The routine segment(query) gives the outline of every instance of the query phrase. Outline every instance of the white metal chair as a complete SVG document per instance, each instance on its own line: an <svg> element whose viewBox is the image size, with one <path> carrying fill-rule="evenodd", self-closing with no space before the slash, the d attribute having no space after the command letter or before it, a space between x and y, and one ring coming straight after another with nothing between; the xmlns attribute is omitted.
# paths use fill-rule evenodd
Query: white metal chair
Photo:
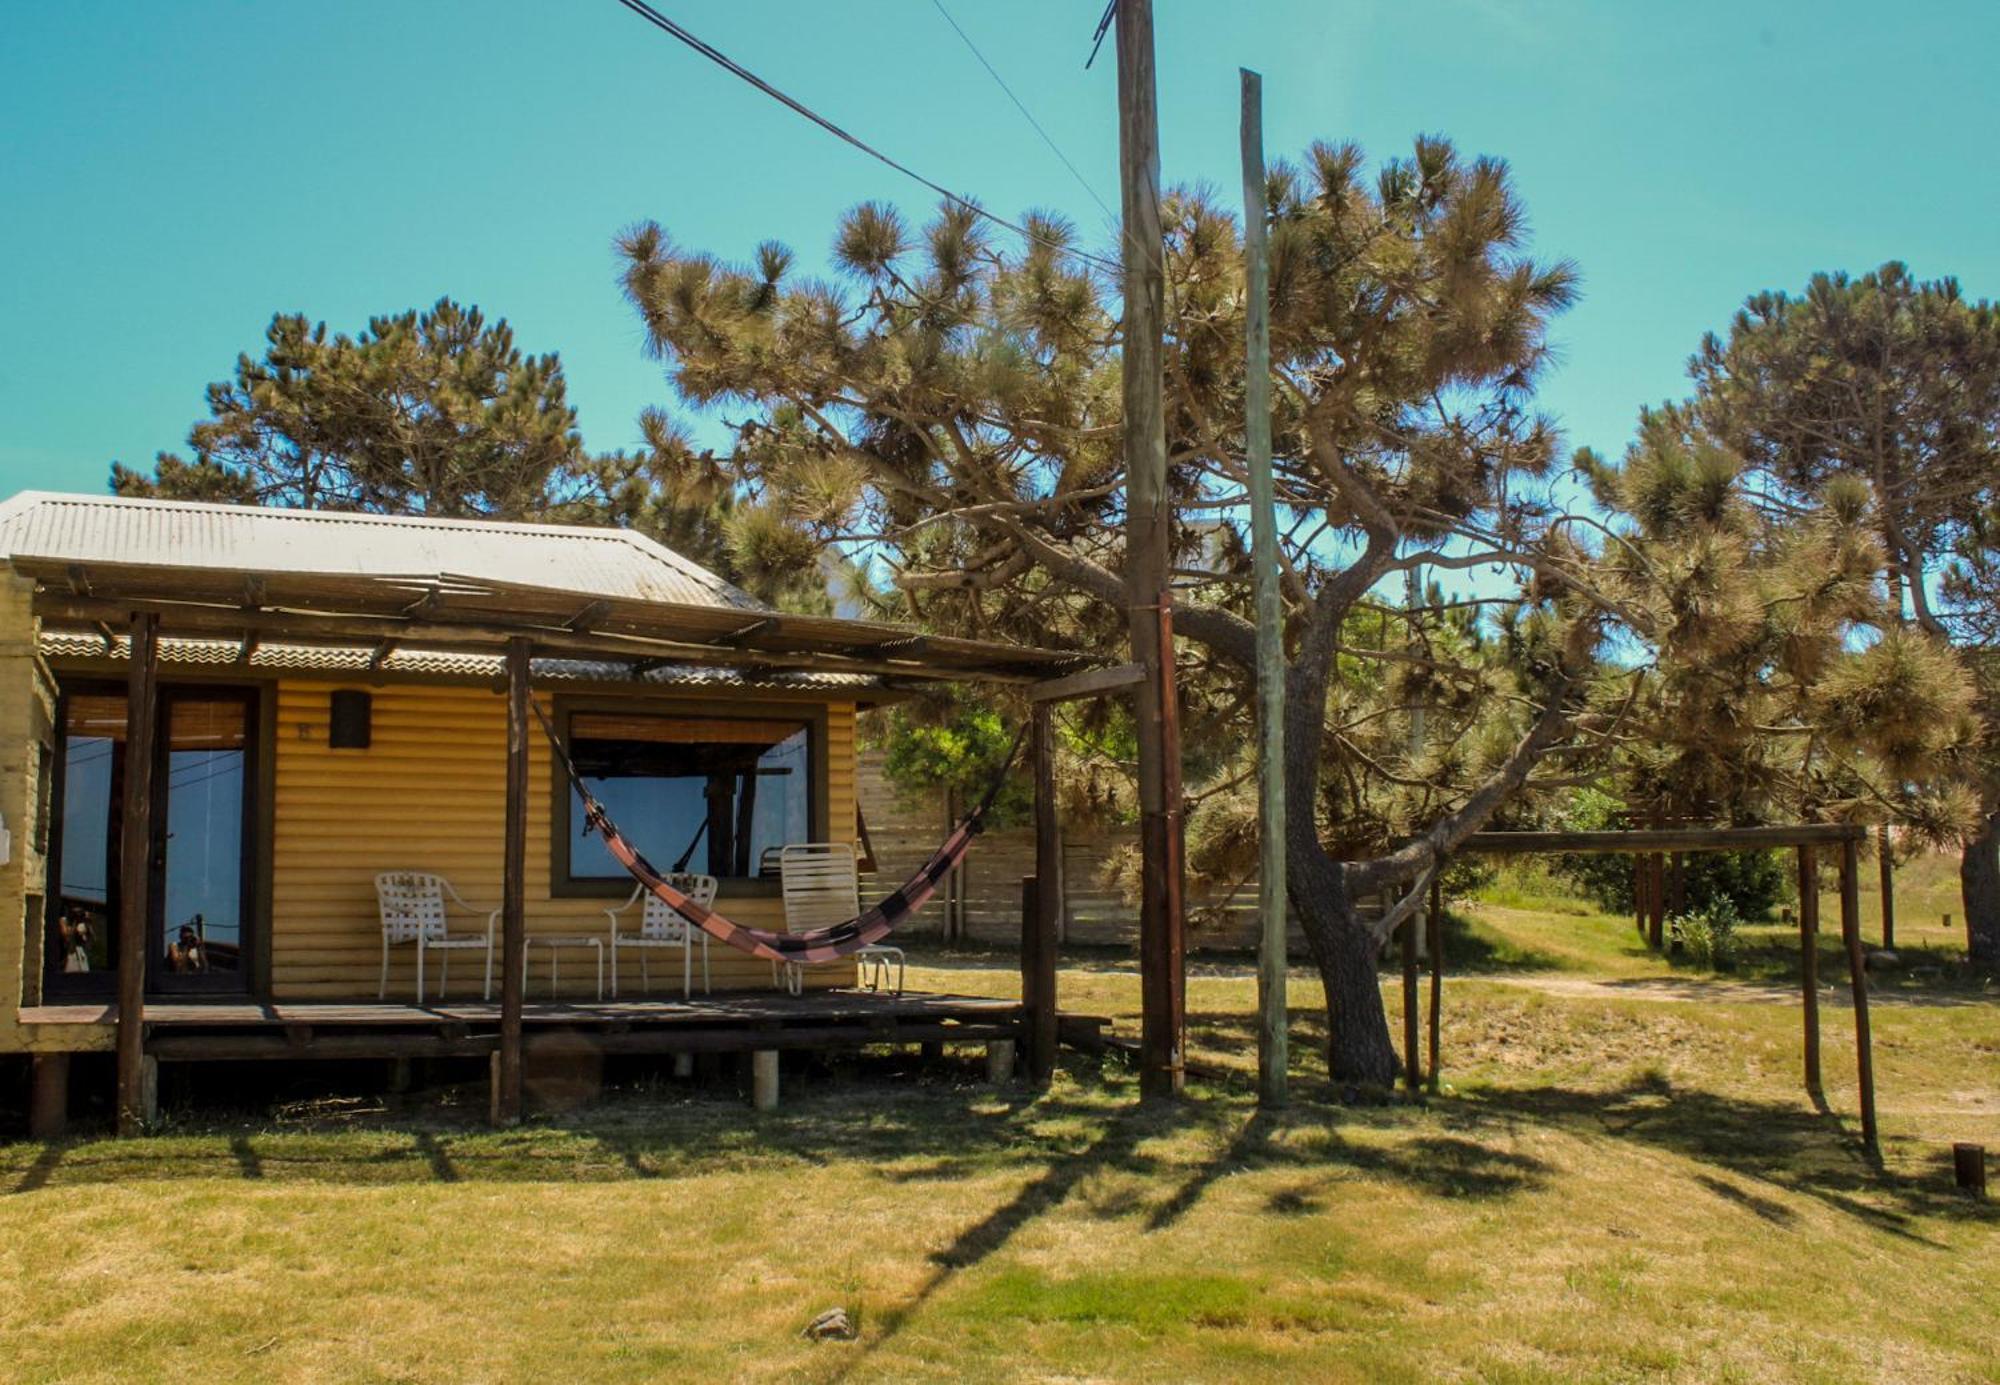
<svg viewBox="0 0 2000 1385"><path fill-rule="evenodd" d="M787 844L779 855L787 931L802 932L848 921L860 914L858 862L851 842ZM903 950L888 944L871 944L852 954L863 975L872 977L870 989L886 987L890 962L896 966L895 994L902 994L905 962ZM795 996L803 989L803 964L786 963L781 982Z"/></svg>
<svg viewBox="0 0 2000 1385"><path fill-rule="evenodd" d="M691 995L693 943L699 940L703 970L704 993L710 992L709 934L695 926L645 888L639 885L622 905L605 910L610 923L611 993L614 1000L618 994L618 954L621 947L640 948L643 990L650 987L646 956L651 949L678 947L683 951L683 996ZM710 875L676 872L665 877L668 883L702 907L712 906L717 892L717 879ZM644 899L637 933L620 933L619 916Z"/></svg>
<svg viewBox="0 0 2000 1385"><path fill-rule="evenodd" d="M385 872L375 878L382 931L382 950L378 1000L386 997L390 946L411 943L416 946L416 984L418 1004L423 1000L426 951L439 951L439 995L442 999L448 976L448 961L451 951L483 950L485 954L482 997L490 1000L494 932L501 910L486 911L486 927L482 933L451 933L447 926L447 900L475 917L483 911L465 901L445 877L421 872Z"/></svg>

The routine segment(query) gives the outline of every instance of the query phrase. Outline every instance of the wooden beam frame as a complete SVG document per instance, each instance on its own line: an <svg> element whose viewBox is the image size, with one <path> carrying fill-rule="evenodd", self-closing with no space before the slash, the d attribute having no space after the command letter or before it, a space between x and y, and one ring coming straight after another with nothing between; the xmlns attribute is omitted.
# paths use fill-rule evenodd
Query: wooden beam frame
<svg viewBox="0 0 2000 1385"><path fill-rule="evenodd" d="M1033 684L1038 676L1026 669L951 667L860 658L831 653L787 653L703 643L688 643L606 630L580 634L555 626L520 626L469 620L265 610L170 602L126 602L42 592L35 599L35 610L46 622L90 626L143 608L160 615L171 632L237 638L253 635L308 644L374 645L381 641L495 652L517 637L529 639L535 652L571 658L610 660L656 657L670 662L709 666L902 677L927 682L950 681Z"/></svg>
<svg viewBox="0 0 2000 1385"><path fill-rule="evenodd" d="M1090 669L1062 677L1031 684L1025 691L1030 703L1043 704L1082 699L1129 691L1143 685L1147 676L1143 666L1129 662L1109 667Z"/></svg>

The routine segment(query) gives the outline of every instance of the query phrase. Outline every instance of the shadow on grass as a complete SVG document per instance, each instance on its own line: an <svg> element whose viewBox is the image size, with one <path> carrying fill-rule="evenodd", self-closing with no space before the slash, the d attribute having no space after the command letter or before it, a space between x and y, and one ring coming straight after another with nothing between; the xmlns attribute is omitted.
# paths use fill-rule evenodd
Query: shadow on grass
<svg viewBox="0 0 2000 1385"><path fill-rule="evenodd" d="M1550 1085L1488 1089L1461 1095L1453 1104L1469 1115L1645 1144L1698 1161L1758 1186L1812 1199L1879 1230L1935 1248L1945 1248L1920 1229L1919 1218L1990 1219L1992 1212L1954 1193L1946 1179L1928 1174L1914 1178L1877 1167L1860 1149L1858 1138L1839 1118L1804 1105L1731 1096L1675 1086L1661 1075L1649 1074L1607 1091ZM1760 1193L1706 1172L1695 1180L1714 1194L1777 1224L1790 1220L1789 1209Z"/></svg>

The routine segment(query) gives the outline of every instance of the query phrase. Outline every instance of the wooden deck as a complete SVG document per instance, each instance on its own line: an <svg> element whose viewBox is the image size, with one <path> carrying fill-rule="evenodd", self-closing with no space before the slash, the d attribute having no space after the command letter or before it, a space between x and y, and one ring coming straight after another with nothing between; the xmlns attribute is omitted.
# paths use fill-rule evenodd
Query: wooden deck
<svg viewBox="0 0 2000 1385"><path fill-rule="evenodd" d="M717 1052L987 1041L1018 1038L1023 1008L1014 1000L941 994L827 990L797 996L755 992L679 1000L656 999L597 1002L528 1002L523 1009L524 1048L529 1052L586 1049L608 1054ZM163 1001L146 1005L145 1052L162 1061L266 1060L481 1056L498 1050L501 1006L496 1002L456 1002L427 1005L375 1001L270 1003ZM80 1040L116 1024L116 1004L23 1007L19 1019L49 1035L74 1027Z"/></svg>

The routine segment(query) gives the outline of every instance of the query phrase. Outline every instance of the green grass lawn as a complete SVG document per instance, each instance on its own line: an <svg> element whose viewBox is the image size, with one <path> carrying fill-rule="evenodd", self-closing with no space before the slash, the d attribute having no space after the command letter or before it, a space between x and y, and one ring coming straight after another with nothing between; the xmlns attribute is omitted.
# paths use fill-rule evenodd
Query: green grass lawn
<svg viewBox="0 0 2000 1385"><path fill-rule="evenodd" d="M1047 1093L984 1084L975 1056L930 1066L886 1057L787 1073L784 1106L759 1117L728 1091L633 1076L598 1107L498 1134L481 1128L471 1087L398 1100L364 1092L234 1112L217 1100L171 1108L163 1132L141 1140L0 1145L0 1376L8 1380L1485 1380L2000 1381L2000 1214L1951 1190L1949 1142L2000 1144L2000 990L1960 969L1897 978L1874 1009L1885 1163L1873 1169L1856 1149L1849 1014L1829 987L1823 1012L1829 1111L1817 1112L1799 1089L1798 1009L1774 963L1714 979L1644 954L1628 922L1522 900L1469 907L1452 923L1442 1094L1424 1106L1340 1106L1321 1079L1317 984L1302 970L1291 983L1298 1101L1278 1115L1251 1104L1253 982L1241 965L1198 964L1188 986L1195 1056L1227 1073L1168 1110L1142 1109L1123 1064L1072 1057ZM1065 968L1064 1004L1136 1024L1137 976L1109 957ZM1008 994L1017 981L1000 954L922 957L912 986ZM859 1316L858 1342L808 1344L798 1329L833 1304Z"/></svg>

